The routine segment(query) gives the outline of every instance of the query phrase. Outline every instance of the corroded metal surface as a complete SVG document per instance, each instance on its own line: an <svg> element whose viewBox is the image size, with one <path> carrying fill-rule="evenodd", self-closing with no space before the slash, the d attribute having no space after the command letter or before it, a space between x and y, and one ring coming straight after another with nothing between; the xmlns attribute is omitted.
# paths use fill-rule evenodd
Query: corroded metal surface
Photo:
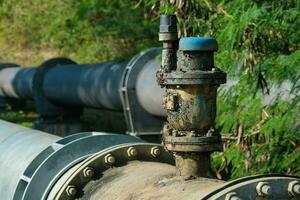
<svg viewBox="0 0 300 200"><path fill-rule="evenodd" d="M184 179L188 179L192 178L191 175L199 177L209 177L211 176L210 171L210 153L204 153L198 154L200 153L188 153L176 152L174 155L176 162L176 172L177 176L180 176L186 178Z"/></svg>
<svg viewBox="0 0 300 200"><path fill-rule="evenodd" d="M93 181L86 186L84 195L80 200L97 200L101 199L110 200L152 200L156 199L163 200L181 200L185 199L190 200L199 200L203 196L217 187L223 184L223 181L205 178L200 178L192 180L183 180L182 178L175 176L175 167L167 164L151 162L147 162L131 161L125 166L110 169L103 173L103 177L99 180Z"/></svg>
<svg viewBox="0 0 300 200"><path fill-rule="evenodd" d="M182 86L168 87L166 96L165 101L166 108L168 112L167 118L170 126L176 130L181 131L195 131L195 133L205 135L209 129L213 126L216 115L216 92L217 88L206 85L204 86L192 85L190 86Z"/></svg>
<svg viewBox="0 0 300 200"><path fill-rule="evenodd" d="M161 69L157 73L157 81L161 86L166 88L164 100L164 106L167 111L167 122L163 129L163 140L166 148L176 154L176 163L178 174L187 178L194 176L208 176L209 172L210 158L210 152L221 150L221 137L219 133L215 131L214 126L216 115L216 106L217 90L218 86L226 81L226 74L214 67L213 52L217 50L217 43L215 39L211 38L198 37L178 39L170 36L177 36L176 21L176 15L162 15L160 22L160 36L159 40L163 42L162 61ZM177 65L173 64L177 62Z"/></svg>

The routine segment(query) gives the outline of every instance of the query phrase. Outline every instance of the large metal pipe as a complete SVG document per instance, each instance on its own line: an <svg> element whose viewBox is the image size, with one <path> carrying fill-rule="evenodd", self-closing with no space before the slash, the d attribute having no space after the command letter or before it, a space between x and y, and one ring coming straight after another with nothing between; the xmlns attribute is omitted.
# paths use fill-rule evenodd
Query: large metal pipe
<svg viewBox="0 0 300 200"><path fill-rule="evenodd" d="M31 99L33 98L32 89L32 83L33 77L36 71L36 68L28 68L12 67L8 67L10 68L5 68L1 70L0 71L0 96L5 97L15 98L22 99Z"/></svg>
<svg viewBox="0 0 300 200"><path fill-rule="evenodd" d="M122 199L126 198L135 199L202 199L254 199L258 196L270 199L295 199L299 197L299 177L279 176L267 176L247 177L227 183L218 180L199 177L195 179L186 180L175 175L174 161L171 154L166 151L162 145L146 143L133 136L102 133L82 133L63 138L58 137L42 132L22 127L0 120L0 189L1 199L10 200L66 200L80 199L84 200L109 199Z"/></svg>
<svg viewBox="0 0 300 200"><path fill-rule="evenodd" d="M149 60L145 65L141 71L137 79L136 88L137 97L138 97L140 103L145 110L155 116L166 116L166 112L164 108L163 109L163 104L162 100L165 92L165 89L159 86L156 79L156 74L160 67L160 60L156 58L156 59Z"/></svg>
<svg viewBox="0 0 300 200"><path fill-rule="evenodd" d="M72 135L65 138L58 137L47 133L23 127L4 121L0 120L0 189L1 199L10 200L15 200L24 199L28 200L37 199L45 199L53 186L65 172L85 159L97 152L112 146L135 142L140 142L142 141L138 138L122 134L98 133L94 132L81 133Z"/></svg>
<svg viewBox="0 0 300 200"><path fill-rule="evenodd" d="M92 183L84 189L84 194L80 200L98 200L102 199L109 200L120 200L129 199L136 200L140 199L147 200L155 199L170 200L180 200L184 199L191 200L197 200L201 199L208 193L224 184L224 182L219 180L201 178L190 181L186 181L175 176L176 172L175 167L169 164L154 162L131 161L127 165L115 168L102 174L104 176L99 180Z"/></svg>
<svg viewBox="0 0 300 200"><path fill-rule="evenodd" d="M131 62L111 63L89 64L76 65L74 64L63 64L52 67L46 72L42 86L43 90L42 92L51 102L61 105L67 105L82 106L122 111L121 90L121 83L123 83L124 74L129 66ZM139 54L131 60L139 59L140 56L144 59L141 67L139 63L134 67L141 68L137 74L134 74L137 78L134 86L139 105L145 110L152 115L161 117L165 117L166 113L162 104L162 100L164 93L164 89L160 87L157 83L155 75L160 68L160 59L143 57L143 54ZM9 68L0 69L0 97L7 97L25 99L33 99L32 83L33 77L38 68L29 68L11 67ZM281 86L272 86L270 95L264 95L264 103L269 104L279 95L288 100L290 97L290 88L292 88L292 83L286 82ZM227 81L230 83L226 88L238 83L235 79Z"/></svg>
<svg viewBox="0 0 300 200"><path fill-rule="evenodd" d="M110 200L118 200L129 199L136 200L140 199L149 200L155 199L170 200L179 200L183 199L194 200L200 199L205 200L228 199L232 200L265 198L270 199L294 199L298 197L299 177L281 176L264 176L246 177L227 183L223 181L212 178L207 178L199 177L187 180L177 176L171 155L161 145L146 143L130 143L121 145L113 146L97 153L75 166L62 176L50 192L47 200L71 200L75 199L88 200L97 200L101 199ZM90 176L86 176L89 171ZM130 152L136 152L131 155Z"/></svg>
<svg viewBox="0 0 300 200"><path fill-rule="evenodd" d="M46 74L44 78L43 88L45 96L49 98L52 101L59 104L76 105L115 110L122 111L122 103L119 91L122 80L122 76L128 62L123 62L121 63L107 63L84 65L59 65L50 69Z"/></svg>
<svg viewBox="0 0 300 200"><path fill-rule="evenodd" d="M49 69L44 76L43 83L43 94L51 101L57 104L64 105L75 105L98 108L108 109L122 111L122 104L120 92L125 70L127 66L128 62L121 62L118 63L83 64L81 65L72 64L58 65ZM136 75L138 79L136 86L141 105L150 113L159 116L165 115L160 102L163 92L155 81L154 76L160 64L158 59L147 60L140 73ZM0 70L0 96L7 97L25 99L33 99L32 83L33 77L38 68L24 68L14 67Z"/></svg>
<svg viewBox="0 0 300 200"><path fill-rule="evenodd" d="M22 99L34 99L39 119L35 125L37 129L45 130L43 124L47 124L47 120L66 119L66 116L79 116L81 112L81 107L90 107L124 112L127 125L128 125L128 131L137 135L144 134L158 134L162 123L162 119L157 117L165 116L165 112L162 108L160 100L162 96L162 91L153 78L156 70L160 66L159 61L155 58L161 50L156 48L143 52L132 58L130 62L111 63L89 64L77 65L73 62L67 59L61 58L51 59L43 63L40 67L34 68L13 68L0 70L0 89L3 91L0 96ZM63 134L57 128L53 128L55 134ZM149 82L146 86L142 81ZM63 128L69 129L66 124ZM138 95L136 89L140 91ZM51 122L56 127L55 122ZM138 122L135 118L139 118Z"/></svg>
<svg viewBox="0 0 300 200"><path fill-rule="evenodd" d="M24 172L31 162L45 149L60 138L56 136L45 133L40 131L29 129L24 127L18 126L14 124L0 120L0 174L0 189L1 199L9 200L13 199L14 194L21 177L22 177Z"/></svg>
<svg viewBox="0 0 300 200"><path fill-rule="evenodd" d="M51 69L45 74L43 86L44 94L52 101L58 104L77 105L89 107L102 108L116 110L122 110L122 104L119 92L120 86L122 79L123 73L126 67L127 62L122 62L120 63L103 63L99 64L73 65L59 65ZM0 96L21 99L33 99L32 83L33 77L37 69L35 68L27 68L13 67L0 70Z"/></svg>
<svg viewBox="0 0 300 200"><path fill-rule="evenodd" d="M216 179L199 177L194 179L186 180L177 176L172 155L166 151L162 145L144 142L132 136L103 133L86 133L76 134L65 138L61 138L42 132L22 127L0 120L0 189L1 199L10 200L67 200L80 199L85 200L108 199L162 199L166 200L171 199L204 199L208 200L217 199L254 199L258 197L273 199L297 199L299 195L299 177L283 176L264 176L246 177L227 183Z"/></svg>

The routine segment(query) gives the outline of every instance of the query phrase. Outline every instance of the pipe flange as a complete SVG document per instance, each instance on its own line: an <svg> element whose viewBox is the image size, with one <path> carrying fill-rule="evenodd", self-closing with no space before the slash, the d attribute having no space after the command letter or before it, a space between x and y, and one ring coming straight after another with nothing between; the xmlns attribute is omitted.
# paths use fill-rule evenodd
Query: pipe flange
<svg viewBox="0 0 300 200"><path fill-rule="evenodd" d="M166 143L183 144L193 144L198 145L212 143L220 143L221 141L221 136L219 135L217 136L182 136L183 137L177 136L165 136L164 142Z"/></svg>
<svg viewBox="0 0 300 200"><path fill-rule="evenodd" d="M205 152L222 151L223 149L222 143L220 135L212 136L177 136L167 135L165 136L164 137L164 143L166 147L169 151L182 152Z"/></svg>
<svg viewBox="0 0 300 200"><path fill-rule="evenodd" d="M204 84L219 85L225 83L226 83L226 73L223 72L216 69L215 69L211 71L205 71L195 70L188 72L179 72L175 71L168 73L163 73L161 72L157 73L158 83L164 86L165 85L200 85Z"/></svg>
<svg viewBox="0 0 300 200"><path fill-rule="evenodd" d="M162 145L153 144L147 143L129 143L127 144L117 145L99 152L100 153L95 154L84 161L79 165L75 169L72 174L69 174L64 183L58 192L54 196L54 200L72 200L80 197L84 195L84 188L90 181L100 179L102 173L110 168L115 167L120 167L125 165L129 162L134 160L154 162L159 162L174 165L174 161L172 155L167 152ZM95 174L94 178L86 179L83 172L88 166L94 169ZM114 164L108 166L105 162L106 155L112 155L115 159ZM73 196L68 195L67 188L71 186L76 186L77 195ZM137 153L134 158L128 156L128 149L134 149ZM153 155L154 151L156 152L154 157Z"/></svg>
<svg viewBox="0 0 300 200"><path fill-rule="evenodd" d="M42 117L45 116L59 116L57 115L63 116L64 114L68 114L71 112L66 109L60 106L58 106L49 101L47 97L45 96L43 87L44 81L44 79L47 73L50 69L59 65L69 65L76 64L75 62L69 59L60 57L59 58L55 58L48 60L43 63L38 67L36 72L33 77L32 86L33 96L38 114ZM83 109L79 108L74 108L72 111L72 115L76 114L77 115L81 113Z"/></svg>
<svg viewBox="0 0 300 200"><path fill-rule="evenodd" d="M37 156L26 169L18 184L17 188L14 194L14 200L31 200L33 199L46 200L49 193L54 184L58 181L60 177L72 167L85 159L89 156L106 148L116 145L131 142L141 142L142 140L138 138L127 135L90 132L84 133L75 134L60 140L48 147ZM89 171L94 168L91 166L87 166L82 172L82 176L89 178L94 177L93 172Z"/></svg>
<svg viewBox="0 0 300 200"><path fill-rule="evenodd" d="M300 182L300 177L271 174L272 175L261 175L244 177L230 182L225 183L224 185L206 195L202 200L206 200L225 199L229 197L229 194L233 194L240 199L268 199L272 200L283 199L295 199L289 192L289 184L295 182Z"/></svg>
<svg viewBox="0 0 300 200"><path fill-rule="evenodd" d="M191 144L179 144L167 143L169 144L165 144L166 149L173 152L212 152L219 151L217 152L223 151L223 149L222 144L203 144L199 145Z"/></svg>
<svg viewBox="0 0 300 200"><path fill-rule="evenodd" d="M136 84L139 75L144 68L145 65L150 61L156 58L161 52L161 48L153 48L143 52L142 52L131 59L128 63L122 79L121 91L120 91L123 107L127 127L129 127L128 134L136 136L151 135L155 135L160 136L160 129L164 122L164 120L153 115L147 112L139 102L138 96L136 92Z"/></svg>

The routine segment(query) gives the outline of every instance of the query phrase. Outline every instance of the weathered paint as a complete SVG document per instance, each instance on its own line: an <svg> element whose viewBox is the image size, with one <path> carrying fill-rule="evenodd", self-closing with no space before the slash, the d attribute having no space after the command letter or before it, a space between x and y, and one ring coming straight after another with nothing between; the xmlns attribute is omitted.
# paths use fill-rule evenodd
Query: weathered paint
<svg viewBox="0 0 300 200"><path fill-rule="evenodd" d="M166 148L175 154L177 171L179 175L187 177L208 176L209 172L210 158L210 152L221 150L221 136L214 130L214 126L216 115L216 106L217 90L218 86L226 81L226 74L215 68L214 65L213 52L218 49L216 40L212 38L195 37L170 40L160 36L160 41L164 42L163 46L162 63L161 69L157 72L157 80L160 85L166 88L166 93L164 99L164 106L167 111L167 118L168 122L163 129L163 139ZM161 23L160 27L170 27L166 30L160 28L160 34L167 35L167 34L174 35L174 29L176 22L174 15L163 15L161 18ZM177 52L176 58L174 58L170 52ZM175 61L177 61L176 69L172 66Z"/></svg>

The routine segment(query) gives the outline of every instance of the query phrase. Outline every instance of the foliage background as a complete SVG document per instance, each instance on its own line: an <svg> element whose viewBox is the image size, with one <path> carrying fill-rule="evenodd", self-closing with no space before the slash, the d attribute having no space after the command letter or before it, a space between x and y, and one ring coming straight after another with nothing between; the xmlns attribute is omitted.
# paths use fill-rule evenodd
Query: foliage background
<svg viewBox="0 0 300 200"><path fill-rule="evenodd" d="M241 177L247 175L261 173L279 173L300 175L300 64L299 36L300 18L300 0L268 0L264 1L254 0L146 0L112 0L108 1L86 0L0 0L0 60L4 62L16 62L22 65L37 65L46 59L56 56L66 56L81 63L128 59L136 53L147 48L160 45L157 41L158 21L160 13L175 13L178 19L181 36L208 36L215 37L219 44L219 51L216 56L216 63L218 67L227 72L230 78L237 81L230 83L231 87L226 89L221 89L218 102L218 113L217 126L223 134L225 151L214 155L213 166L217 176L224 179ZM14 114L8 113L8 118L15 115L24 117L24 112ZM278 88L284 89L285 93L278 93Z"/></svg>

